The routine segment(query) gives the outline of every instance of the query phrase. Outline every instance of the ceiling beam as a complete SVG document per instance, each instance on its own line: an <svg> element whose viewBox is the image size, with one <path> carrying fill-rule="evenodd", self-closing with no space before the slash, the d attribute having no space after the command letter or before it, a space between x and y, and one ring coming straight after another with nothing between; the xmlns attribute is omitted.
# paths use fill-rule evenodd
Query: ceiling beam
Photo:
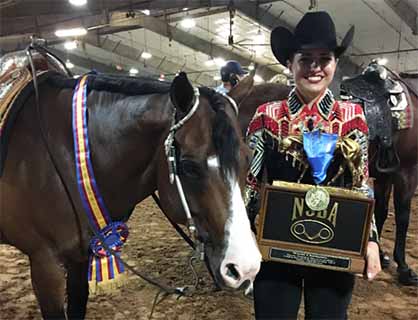
<svg viewBox="0 0 418 320"><path fill-rule="evenodd" d="M82 68L88 70L97 70L100 72L112 74L122 74L122 73L126 75L126 71L124 72L119 71L109 64L102 63L89 58L83 57L79 55L72 53L65 52L55 48L48 48L51 52L61 58L65 57L65 58L70 60L74 65Z"/></svg>
<svg viewBox="0 0 418 320"><path fill-rule="evenodd" d="M82 6L74 6L69 3L68 0L30 0L30 5L27 1L17 1L16 4L4 7L0 7L1 16L9 18L27 17L49 15L64 15L75 14L79 16L86 16L99 13L105 10L113 11L112 10L130 9L132 4L140 6L147 6L152 1L146 0L117 0L119 1L112 0L88 1L86 5Z"/></svg>
<svg viewBox="0 0 418 320"><path fill-rule="evenodd" d="M243 65L248 65L252 62L250 54L244 51L237 52L238 50L234 47L225 47L211 43L196 36L191 33L175 27L160 19L150 16L141 16L137 18L130 18L128 19L119 13L113 13L110 22L110 26L138 26L138 28L142 27L155 33L173 40L192 49L206 54L212 57L222 57L239 61ZM274 76L276 72L269 68L264 68L261 77L268 79Z"/></svg>
<svg viewBox="0 0 418 320"><path fill-rule="evenodd" d="M192 9L210 8L222 6L228 6L232 0L116 0L110 0L90 1L84 6L79 7L71 5L67 0L30 0L30 6L27 1L18 1L16 4L2 7L0 3L0 13L2 17L12 18L41 16L48 15L68 15L87 16L101 13L104 11L112 12L113 11L121 11L150 10L152 15L156 12L160 11L185 8ZM258 0L259 4L273 2L270 0ZM237 0L234 2L239 2L242 0Z"/></svg>
<svg viewBox="0 0 418 320"><path fill-rule="evenodd" d="M123 44L121 41L117 41L104 37L92 35L88 35L82 39L87 44L101 50L112 53L128 60L127 62L130 66L134 66L142 72L143 71L147 72L151 76L156 76L163 72L174 69L192 73L194 75L197 71L193 69L183 67L178 62L172 61L166 57L154 57L150 59L153 61L148 61L147 68L142 68L143 61L139 61L143 49L138 49L128 45ZM201 79L197 84L203 85L207 85L213 82L212 76L208 74L198 77ZM170 68L166 69L167 65L170 65ZM194 82L194 77L190 79Z"/></svg>
<svg viewBox="0 0 418 320"><path fill-rule="evenodd" d="M245 1L241 0L243 1L238 1L234 2L234 7L248 17L257 22L261 25L270 30L271 30L278 26L282 26L287 28L293 31L294 27L281 20L280 17L277 17L268 12L269 8L270 7L264 8L259 5L263 3L257 3L257 1ZM279 1L281 0L276 0L274 1L270 1L271 3Z"/></svg>
<svg viewBox="0 0 418 320"><path fill-rule="evenodd" d="M252 62L251 53L241 48L216 45L200 38L188 32L172 26L167 21L151 16L137 15L133 18L126 18L126 12L112 12L114 13L86 17L82 18L71 19L66 23L71 24L72 20L88 27L100 26L117 27L115 28L126 27L139 28L143 27L163 36L176 41L190 48L213 57L222 57L237 60L243 65L247 65ZM6 37L0 38L0 47L2 52L13 51L13 41L17 44L16 49L20 49L28 43L30 33L20 35L20 38ZM225 0L195 1L187 0L187 6L195 5L206 6L217 6L231 4L230 0ZM183 6L185 1L167 1L152 1L148 3L148 8L154 8L159 4L160 8L169 4L174 7ZM56 39L52 33L58 25L50 23L48 28L40 30L41 36L48 39ZM276 74L269 66L260 71L260 75L264 78L270 78ZM253 7L270 1L259 0L256 4L249 1L244 2ZM145 2L132 1L137 8L139 5L145 5ZM132 50L126 48L126 52ZM91 36L88 41L91 43Z"/></svg>
<svg viewBox="0 0 418 320"><path fill-rule="evenodd" d="M405 22L412 31L413 35L418 35L418 2L417 0L415 8L410 5L407 1L395 0L384 0L386 4L390 6L393 11L399 16L401 20Z"/></svg>

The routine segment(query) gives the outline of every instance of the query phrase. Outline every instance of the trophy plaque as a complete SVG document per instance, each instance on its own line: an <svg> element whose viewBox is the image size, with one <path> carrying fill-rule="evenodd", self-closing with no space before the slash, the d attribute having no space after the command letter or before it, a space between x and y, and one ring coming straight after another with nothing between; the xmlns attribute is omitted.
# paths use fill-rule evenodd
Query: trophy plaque
<svg viewBox="0 0 418 320"><path fill-rule="evenodd" d="M367 197L362 193L346 189L279 181L274 181L273 185L265 185L262 192L262 205L257 226L257 240L264 260L268 260L355 273L363 272L365 264L365 258L369 236L370 225L374 204L374 200Z"/></svg>

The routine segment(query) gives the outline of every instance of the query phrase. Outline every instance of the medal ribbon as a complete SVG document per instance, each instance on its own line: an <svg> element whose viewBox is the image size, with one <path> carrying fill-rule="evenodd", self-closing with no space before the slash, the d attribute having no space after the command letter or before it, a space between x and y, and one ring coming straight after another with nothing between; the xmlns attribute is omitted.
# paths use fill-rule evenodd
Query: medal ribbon
<svg viewBox="0 0 418 320"><path fill-rule="evenodd" d="M303 133L303 146L309 163L310 163L312 174L314 181L317 185L323 182L326 178L326 173L329 166L333 157L338 137L338 134L333 134L323 133L316 129L315 131Z"/></svg>
<svg viewBox="0 0 418 320"><path fill-rule="evenodd" d="M87 83L88 75L84 75L78 83L74 91L72 107L72 120L77 184L82 203L90 223L90 224L100 236L94 236L90 242L91 255L90 253L90 264L88 274L89 285L92 292L102 285L102 288L106 286L106 282L115 279L124 272L124 266L119 260L106 250L106 246L115 251L119 251L126 240L129 233L125 224L121 222L112 222L109 214L98 188L92 167L88 136L87 109ZM101 242L104 238L105 245Z"/></svg>

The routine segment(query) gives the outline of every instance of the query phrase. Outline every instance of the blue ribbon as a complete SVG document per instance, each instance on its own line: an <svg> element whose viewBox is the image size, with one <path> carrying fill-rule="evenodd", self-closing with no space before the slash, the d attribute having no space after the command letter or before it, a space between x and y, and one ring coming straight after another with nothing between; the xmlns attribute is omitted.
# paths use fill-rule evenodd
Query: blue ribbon
<svg viewBox="0 0 418 320"><path fill-rule="evenodd" d="M329 166L333 157L338 137L338 134L333 134L323 133L316 129L315 131L303 133L303 146L309 162L314 180L315 184L319 184L323 182L326 178L326 173Z"/></svg>

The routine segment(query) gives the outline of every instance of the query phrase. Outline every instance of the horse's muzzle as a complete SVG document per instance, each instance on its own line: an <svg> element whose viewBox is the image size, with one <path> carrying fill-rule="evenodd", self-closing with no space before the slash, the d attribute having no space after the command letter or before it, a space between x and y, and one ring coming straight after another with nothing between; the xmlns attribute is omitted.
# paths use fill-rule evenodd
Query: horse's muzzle
<svg viewBox="0 0 418 320"><path fill-rule="evenodd" d="M226 286L235 289L239 289L244 287L247 288L249 284L253 282L260 268L260 263L240 263L237 261L224 259L220 267L220 272L222 279Z"/></svg>

